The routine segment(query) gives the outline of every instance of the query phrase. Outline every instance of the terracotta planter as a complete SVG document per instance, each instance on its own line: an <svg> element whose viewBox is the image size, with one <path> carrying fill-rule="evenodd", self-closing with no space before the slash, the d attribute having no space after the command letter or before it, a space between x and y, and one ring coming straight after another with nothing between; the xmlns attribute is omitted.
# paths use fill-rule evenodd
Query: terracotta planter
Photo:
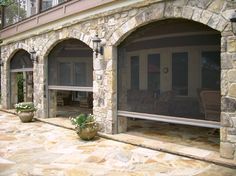
<svg viewBox="0 0 236 176"><path fill-rule="evenodd" d="M30 112L18 112L18 115L20 119L23 123L27 122L31 122L34 116L34 112L32 111L28 111Z"/></svg>
<svg viewBox="0 0 236 176"><path fill-rule="evenodd" d="M91 140L97 135L98 129L98 124L92 124L94 125L90 125L84 128L77 127L75 128L77 133L81 139L86 140Z"/></svg>

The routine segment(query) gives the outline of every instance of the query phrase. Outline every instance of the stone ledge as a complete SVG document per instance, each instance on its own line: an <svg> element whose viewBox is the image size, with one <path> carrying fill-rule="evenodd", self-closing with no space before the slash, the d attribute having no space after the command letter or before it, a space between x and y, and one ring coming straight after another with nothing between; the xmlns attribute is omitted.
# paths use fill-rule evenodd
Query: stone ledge
<svg viewBox="0 0 236 176"><path fill-rule="evenodd" d="M117 141L122 142L133 145L150 149L164 152L177 155L186 157L211 163L212 163L223 166L232 168L236 168L236 164L235 160L225 159L220 157L220 153L218 152L191 147L165 142L149 139L142 137L135 136L127 134L121 134L111 135L100 133L99 132L99 136L104 138L111 139Z"/></svg>

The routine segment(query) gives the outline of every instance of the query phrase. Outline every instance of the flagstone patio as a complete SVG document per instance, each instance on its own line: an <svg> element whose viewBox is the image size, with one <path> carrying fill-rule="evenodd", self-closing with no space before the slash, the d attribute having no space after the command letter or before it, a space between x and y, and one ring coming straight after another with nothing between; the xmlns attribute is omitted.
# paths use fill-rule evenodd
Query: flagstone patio
<svg viewBox="0 0 236 176"><path fill-rule="evenodd" d="M77 175L81 176L86 175L109 175L113 176L117 175L128 176L133 175L137 176L141 175L150 176L156 175L165 176L169 175L182 176L191 176L195 175L200 176L214 175L231 176L236 175L236 169L229 168L208 163L175 155L144 148L98 137L93 141L89 142L80 140L74 131L41 122L23 123L14 115L0 112L0 176L19 176L23 175L52 176L70 176Z"/></svg>

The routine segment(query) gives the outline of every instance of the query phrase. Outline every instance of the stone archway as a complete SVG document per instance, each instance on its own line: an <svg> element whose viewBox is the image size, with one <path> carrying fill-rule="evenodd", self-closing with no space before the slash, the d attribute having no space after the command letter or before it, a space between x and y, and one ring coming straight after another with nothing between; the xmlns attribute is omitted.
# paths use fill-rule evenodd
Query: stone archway
<svg viewBox="0 0 236 176"><path fill-rule="evenodd" d="M20 49L14 54L9 62L10 70L9 68L10 74L9 72L10 80L10 86L9 84L10 90L10 98L9 96L10 102L10 108L14 108L14 104L21 102L33 102L33 63L31 60L30 55L26 50Z"/></svg>
<svg viewBox="0 0 236 176"><path fill-rule="evenodd" d="M50 39L48 41L44 46L42 50L41 49L41 54L42 58L47 59L47 57L50 52L56 45L64 40L71 39L76 39L81 41L86 44L91 48L92 48L92 37L94 36L90 36L86 34L85 34L82 32L75 29L69 32L67 31L60 31L56 38L55 35L52 35Z"/></svg>
<svg viewBox="0 0 236 176"><path fill-rule="evenodd" d="M3 47L3 62L5 63L2 68L2 81L1 92L2 96L1 97L1 101L3 108L9 109L10 107L10 98L11 100L10 93L10 62L11 60L18 51L23 50L29 53L30 51L30 47L27 45L23 43L18 43L11 46L9 51L6 51Z"/></svg>
<svg viewBox="0 0 236 176"><path fill-rule="evenodd" d="M35 67L34 69L36 74L34 78L38 80L35 84L35 88L38 96L43 97L40 99L35 99L35 104L39 107L37 112L37 116L42 117L48 117L48 111L47 113L48 106L47 93L46 89L47 83L47 63L48 55L53 48L53 47L64 40L71 39L77 39L83 42L89 46L91 49L92 47L92 42L91 38L93 37L86 34L80 30L71 27L71 29L67 28L65 29L59 30L50 35L46 42L41 48L37 46L34 47L38 54L38 59L39 59L38 63Z"/></svg>
<svg viewBox="0 0 236 176"><path fill-rule="evenodd" d="M232 137L233 135L231 131L235 131L236 126L232 124L236 121L232 116L236 111L229 107L233 107L236 103L236 97L228 93L233 85L229 80L230 78L227 77L227 72L234 68L230 63L229 58L232 58L236 51L236 49L233 49L231 43L235 43L235 38L232 30L230 34L225 31L231 31L231 24L228 18L224 16L218 11L213 12L212 5L202 3L198 4L186 3L188 2L162 2L154 4L150 6L143 11L138 14L130 19L125 23L115 30L111 36L108 40L110 45L114 46L118 46L129 34L140 27L150 23L156 21L164 19L177 18L185 19L194 21L205 25L220 32L222 37L221 38L221 61L222 65L221 72L221 105L222 109L221 118L221 129L220 131L221 135L220 152L222 157L229 158L235 158L235 142ZM112 58L116 61L117 61L117 58ZM214 1L212 4L214 5Z"/></svg>
<svg viewBox="0 0 236 176"><path fill-rule="evenodd" d="M175 3L162 2L155 4L151 5L151 6L130 19L125 23L113 32L112 36L109 39L111 45L115 45L116 46L123 40L132 32L140 27L155 21L166 19L177 18L183 19L190 20L206 25L211 28L220 32L223 32L227 25L229 26L231 25L229 21L219 13L214 13L210 10L207 9L203 10L203 9L188 5Z"/></svg>
<svg viewBox="0 0 236 176"><path fill-rule="evenodd" d="M48 117L64 116L65 117L73 116L77 115L81 113L92 113L93 101L93 51L88 45L77 39L73 38L69 38L57 41L56 44L52 45L53 47L48 54L45 63L47 66L47 85L46 92L47 90L48 108Z"/></svg>

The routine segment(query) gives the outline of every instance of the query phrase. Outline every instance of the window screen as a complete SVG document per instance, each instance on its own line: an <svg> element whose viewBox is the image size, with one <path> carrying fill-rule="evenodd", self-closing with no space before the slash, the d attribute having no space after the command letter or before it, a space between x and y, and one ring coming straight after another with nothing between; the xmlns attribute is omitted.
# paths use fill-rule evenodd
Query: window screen
<svg viewBox="0 0 236 176"><path fill-rule="evenodd" d="M149 54L148 57L148 88L149 90L158 91L159 93L160 87L160 55L158 54Z"/></svg>
<svg viewBox="0 0 236 176"><path fill-rule="evenodd" d="M73 39L69 39L60 43L56 46L54 48L49 55L48 60L48 67L49 85L52 86L77 86L92 87L93 77L93 52L88 46L81 42L77 40Z"/></svg>
<svg viewBox="0 0 236 176"><path fill-rule="evenodd" d="M59 71L59 76L60 80L59 78L60 85L71 85L71 64L69 63L59 63L59 68L60 66Z"/></svg>
<svg viewBox="0 0 236 176"><path fill-rule="evenodd" d="M86 71L86 63L76 63L75 66L75 85L80 85L84 86L83 85L85 86L87 81L86 80L87 76Z"/></svg>
<svg viewBox="0 0 236 176"><path fill-rule="evenodd" d="M139 89L139 57L137 56L132 56L131 59L131 89Z"/></svg>
<svg viewBox="0 0 236 176"><path fill-rule="evenodd" d="M92 87L93 74L92 63L92 58L88 63L88 59L81 59L81 63L79 58L75 60L67 58L66 60L69 60L66 62L60 62L60 58L59 60L58 58L59 62L52 62L48 65L52 67L50 68L49 69L49 85L68 86L79 86ZM87 61L83 63L83 60Z"/></svg>
<svg viewBox="0 0 236 176"><path fill-rule="evenodd" d="M33 64L30 58L30 54L27 51L23 50L19 50L13 57L10 62L10 69L20 69L29 68L33 68Z"/></svg>
<svg viewBox="0 0 236 176"><path fill-rule="evenodd" d="M173 53L172 56L172 89L179 95L188 95L188 54L186 53Z"/></svg>
<svg viewBox="0 0 236 176"><path fill-rule="evenodd" d="M202 88L206 89L219 90L220 90L220 52L216 51L212 51L208 52L202 52Z"/></svg>
<svg viewBox="0 0 236 176"><path fill-rule="evenodd" d="M216 73L219 67L218 61L214 60L218 56L216 53L202 52L206 48L213 47L220 48L220 33L215 33L207 35L189 35L189 33L196 32L200 33L208 31L205 26L199 26L199 24L181 20L164 20L160 22L155 22L137 29L119 44L118 49L117 72L118 112L122 116L135 117L137 113L146 113L137 115L137 117L146 117L146 114L162 115L205 120L205 115L201 110L200 106L199 89L201 85L201 73L203 78L202 87L215 87L220 81L219 74ZM176 33L181 34L181 37L175 37L171 35ZM211 79L214 84L206 81ZM219 120L218 116L213 120ZM181 47L182 51L178 51ZM154 118L158 116L151 116Z"/></svg>

